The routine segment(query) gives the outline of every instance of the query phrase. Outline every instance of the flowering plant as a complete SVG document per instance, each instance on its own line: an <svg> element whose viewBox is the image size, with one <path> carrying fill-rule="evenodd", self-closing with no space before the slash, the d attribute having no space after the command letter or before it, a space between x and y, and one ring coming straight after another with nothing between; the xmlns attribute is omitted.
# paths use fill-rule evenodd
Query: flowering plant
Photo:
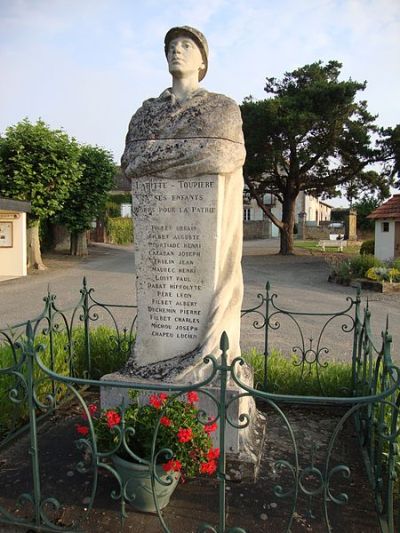
<svg viewBox="0 0 400 533"><path fill-rule="evenodd" d="M400 281L400 270L396 268L378 267L372 267L367 271L366 276L369 279L379 281L384 281L395 282Z"/></svg>
<svg viewBox="0 0 400 533"><path fill-rule="evenodd" d="M212 475L216 471L219 449L212 446L211 433L217 429L216 421L201 422L199 415L199 410L195 405L198 401L198 395L196 391L187 392L185 400L162 393L151 395L147 404L139 405L137 392L130 391L129 395L132 402L127 408L106 409L98 414L94 404L87 406L93 423L98 451L102 453L115 453L125 459L134 460L130 452L142 459L149 461L154 456L166 472L180 472L182 476L190 478L200 474ZM89 426L77 423L76 430L80 436L89 436Z"/></svg>

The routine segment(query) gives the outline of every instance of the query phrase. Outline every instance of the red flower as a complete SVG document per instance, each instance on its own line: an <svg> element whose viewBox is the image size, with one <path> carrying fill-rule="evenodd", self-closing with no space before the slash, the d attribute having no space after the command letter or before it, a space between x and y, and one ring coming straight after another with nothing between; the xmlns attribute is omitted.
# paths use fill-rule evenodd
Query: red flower
<svg viewBox="0 0 400 533"><path fill-rule="evenodd" d="M180 471L182 467L182 463L178 460L175 460L171 459L166 463L162 465L162 467L166 472L173 471L178 472Z"/></svg>
<svg viewBox="0 0 400 533"><path fill-rule="evenodd" d="M189 391L187 395L188 402L191 404L193 404L199 401L199 397L197 392L193 391Z"/></svg>
<svg viewBox="0 0 400 533"><path fill-rule="evenodd" d="M89 404L88 406L89 414L92 418L97 411L97 406L94 404ZM87 418L86 412L83 412L82 417L85 420L87 420L88 416Z"/></svg>
<svg viewBox="0 0 400 533"><path fill-rule="evenodd" d="M116 411L112 410L108 410L106 413L107 423L109 428L112 429L114 426L119 424L121 420L121 417Z"/></svg>
<svg viewBox="0 0 400 533"><path fill-rule="evenodd" d="M204 426L204 430L208 435L213 432L216 431L217 427L217 423L215 422L211 424L209 423Z"/></svg>
<svg viewBox="0 0 400 533"><path fill-rule="evenodd" d="M160 393L159 395L154 394L150 396L149 401L150 405L157 409L160 409L167 399L168 398L168 394L164 393Z"/></svg>
<svg viewBox="0 0 400 533"><path fill-rule="evenodd" d="M190 428L179 428L177 435L178 437L179 442L183 443L188 442L191 440L192 440L193 435L192 434L192 429Z"/></svg>
<svg viewBox="0 0 400 533"><path fill-rule="evenodd" d="M220 455L220 449L218 448L211 448L208 452L207 454L207 458L210 460L218 459Z"/></svg>
<svg viewBox="0 0 400 533"><path fill-rule="evenodd" d="M209 461L201 464L200 467L200 471L202 474L206 474L211 475L215 472L217 468L217 464L215 460L211 460Z"/></svg>
<svg viewBox="0 0 400 533"><path fill-rule="evenodd" d="M163 416L160 421L160 424L167 427L171 426L172 422L168 417L164 416Z"/></svg>
<svg viewBox="0 0 400 533"><path fill-rule="evenodd" d="M86 436L87 436L89 432L89 428L86 426L78 424L76 424L75 429L76 427L76 431L79 435Z"/></svg>
<svg viewBox="0 0 400 533"><path fill-rule="evenodd" d="M157 409L160 409L162 405L162 402L158 396L154 394L150 396L149 401L150 405Z"/></svg>

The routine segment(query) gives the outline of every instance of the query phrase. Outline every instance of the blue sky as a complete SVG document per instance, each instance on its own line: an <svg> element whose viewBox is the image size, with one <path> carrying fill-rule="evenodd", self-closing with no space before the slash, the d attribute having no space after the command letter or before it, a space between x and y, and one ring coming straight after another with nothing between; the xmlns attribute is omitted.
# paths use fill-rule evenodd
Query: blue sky
<svg viewBox="0 0 400 533"><path fill-rule="evenodd" d="M157 95L171 83L163 51L163 38L169 27L185 24L197 27L207 36L210 48L209 70L203 84L207 89L229 95L239 103L250 93L256 98L265 98L264 81L267 76L281 77L284 72L318 60L336 59L343 63L342 77L368 82L367 89L359 96L368 101L370 111L379 115L378 122L382 125L392 126L400 122L400 0L184 0L0 0L0 68L2 80L0 87L0 133L26 116L33 122L40 117L55 129L61 127L80 142L99 145L110 150L118 163L122 152L129 119L144 99Z"/></svg>

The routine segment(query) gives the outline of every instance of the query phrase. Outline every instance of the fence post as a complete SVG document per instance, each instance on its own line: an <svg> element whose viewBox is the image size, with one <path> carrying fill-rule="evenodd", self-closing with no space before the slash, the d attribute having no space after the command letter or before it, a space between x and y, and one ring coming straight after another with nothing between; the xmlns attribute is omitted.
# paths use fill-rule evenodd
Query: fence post
<svg viewBox="0 0 400 533"><path fill-rule="evenodd" d="M396 478L396 462L398 455L398 445L396 442L396 435L398 435L398 417L400 405L400 391L398 387L391 397L387 399L391 402L383 407L390 410L390 416L388 426L388 430L391 436L388 443L387 468L387 483L385 488L385 492L383 504L383 514L387 516L388 531L394 532L394 481ZM388 333L389 321L387 316L386 324L386 328L382 335L383 337L383 349L384 369L383 373L387 372L387 380L384 386L390 388L393 384L391 350L392 336ZM396 370L396 380L398 380L398 375Z"/></svg>
<svg viewBox="0 0 400 533"><path fill-rule="evenodd" d="M269 280L266 284L265 311L265 324L264 347L264 377L263 388L265 392L267 390L268 374L268 369L269 347L269 308L270 298L269 294L270 288L270 283Z"/></svg>
<svg viewBox="0 0 400 533"><path fill-rule="evenodd" d="M83 295L83 309L84 331L85 354L86 362L86 367L87 377L90 378L92 377L91 359L90 342L90 330L89 307L89 292L87 289L87 281L85 276L83 279L83 287L81 291Z"/></svg>
<svg viewBox="0 0 400 533"><path fill-rule="evenodd" d="M26 330L26 341L24 347L24 351L26 356L27 370L27 391L28 409L29 421L30 443L29 455L31 456L32 475L33 483L33 491L32 500L35 516L35 522L38 527L41 523L41 494L40 473L38 451L37 430L36 411L34 391L34 360L35 354L33 329L30 321L28 320ZM28 494L26 499L31 500Z"/></svg>
<svg viewBox="0 0 400 533"><path fill-rule="evenodd" d="M352 354L352 394L354 397L357 393L356 387L357 385L357 358L359 338L361 328L360 317L360 309L361 297L360 299L361 290L359 286L357 289L355 304L354 321L353 343Z"/></svg>
<svg viewBox="0 0 400 533"><path fill-rule="evenodd" d="M226 398L227 376L228 369L230 369L227 364L227 351L229 348L229 341L225 330L222 334L220 342L220 348L222 352L220 369L220 386L219 409L219 418L220 422L219 437L220 454L218 466L217 476L219 480L219 527L218 531L224 532L226 525L226 502L225 498L226 486L226 467L225 444L226 407Z"/></svg>

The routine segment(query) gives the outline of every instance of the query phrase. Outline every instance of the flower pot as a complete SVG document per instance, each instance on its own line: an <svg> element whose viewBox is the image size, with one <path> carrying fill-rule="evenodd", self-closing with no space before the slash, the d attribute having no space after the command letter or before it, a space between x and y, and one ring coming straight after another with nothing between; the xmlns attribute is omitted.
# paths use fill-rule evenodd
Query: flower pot
<svg viewBox="0 0 400 533"><path fill-rule="evenodd" d="M114 454L111 458L116 471L121 476L122 487L132 506L136 509L143 512L157 512L156 506L154 501L150 469L147 465L139 464L125 460ZM169 485L164 485L154 478L154 490L158 505L160 509L164 508L169 502L171 496L176 487L180 477L180 473L174 472L166 473L163 469L161 465L156 465L156 472L158 477Z"/></svg>

